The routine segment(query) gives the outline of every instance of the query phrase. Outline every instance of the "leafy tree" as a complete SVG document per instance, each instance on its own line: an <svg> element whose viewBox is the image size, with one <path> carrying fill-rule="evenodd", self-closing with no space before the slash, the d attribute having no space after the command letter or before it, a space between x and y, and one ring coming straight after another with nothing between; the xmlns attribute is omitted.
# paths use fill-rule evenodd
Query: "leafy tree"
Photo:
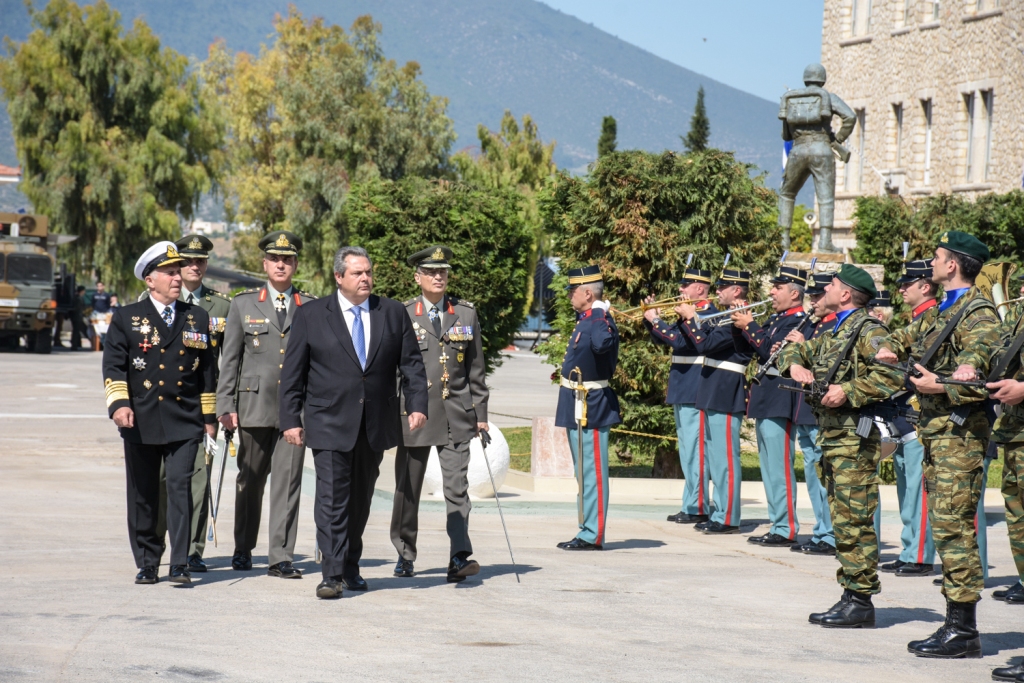
<svg viewBox="0 0 1024 683"><path fill-rule="evenodd" d="M691 118L689 131L685 137L680 137L686 150L690 152L699 152L707 149L710 135L710 124L707 115L704 100L704 88L700 86L698 92L694 112Z"/></svg>
<svg viewBox="0 0 1024 683"><path fill-rule="evenodd" d="M597 147L598 158L616 150L617 142L617 124L616 119L612 116L605 116L602 121L602 128Z"/></svg>
<svg viewBox="0 0 1024 683"><path fill-rule="evenodd" d="M793 218L791 225L791 245L790 250L794 252L806 253L811 251L813 244L813 233L811 228L804 220L804 216L811 210L803 204L799 204L794 207Z"/></svg>
<svg viewBox="0 0 1024 683"><path fill-rule="evenodd" d="M374 292L404 301L419 293L405 258L431 244L444 244L453 250L453 271L450 287L451 293L473 303L479 315L484 352L489 371L499 363L500 353L512 340L524 317L525 283L532 275L528 267L531 232L523 221L520 205L523 199L515 190L504 188L483 189L459 182L408 177L398 181L377 178L353 185L349 199L342 209L338 243L358 244L367 249L374 264Z"/></svg>
<svg viewBox="0 0 1024 683"><path fill-rule="evenodd" d="M530 274L535 270L539 250L547 248L538 207L537 194L558 169L552 158L556 142L545 144L540 138L537 125L529 115L523 115L521 126L507 109L502 119L499 131L491 131L482 125L478 125L478 138L480 142L480 155L472 156L466 152L457 153L452 160L458 175L465 182L478 187L500 190L512 190L522 195L521 215L533 238L530 247L528 266ZM531 277L524 282L527 308L534 302L533 284L535 280Z"/></svg>
<svg viewBox="0 0 1024 683"><path fill-rule="evenodd" d="M257 57L242 53L230 57L223 44L214 44L203 70L211 89L217 92L230 126L228 153L231 169L225 181L231 211L239 220L257 226L256 237L274 229L291 229L305 239L299 276L314 293L333 289L330 268L350 183L379 178L394 180L410 175L433 177L449 174L449 149L455 137L451 120L446 115L447 99L431 96L420 79L420 65L411 61L401 67L385 58L379 42L381 27L367 15L355 20L349 33L318 18L307 22L293 6L286 17L275 20L276 40Z"/></svg>
<svg viewBox="0 0 1024 683"><path fill-rule="evenodd" d="M184 57L161 45L141 18L126 32L122 27L119 14L102 1L83 8L68 0L53 0L39 13L29 8L35 29L23 44L8 43L8 56L0 60L0 86L6 99L23 172L20 188L38 212L46 214L57 231L80 237L68 250L82 272L95 268L100 278L122 293L138 288L131 269L144 248L161 239L175 239L180 235L179 220L191 218L201 194L211 189L222 160L223 127Z"/></svg>
<svg viewBox="0 0 1024 683"><path fill-rule="evenodd" d="M732 154L713 149L683 156L670 152L659 154L636 151L612 153L598 159L587 178L559 172L551 189L544 194L540 209L563 270L590 263L600 264L606 285L606 296L618 310L637 305L650 293L660 298L676 294L688 253L694 253L696 266L719 270L727 252L732 254L731 264L751 270L756 279L772 270L779 259L781 232L775 223L776 194L763 186L763 177L751 178L749 165L736 161ZM617 316L621 337L619 367L611 383L622 403L624 429L660 435L673 435L675 430L672 410L664 404L670 362L665 347L655 345L639 322ZM556 335L542 347L550 364L559 366L575 319L564 293L557 298ZM639 455L655 453L656 474L677 456L673 441L616 435L617 443Z"/></svg>

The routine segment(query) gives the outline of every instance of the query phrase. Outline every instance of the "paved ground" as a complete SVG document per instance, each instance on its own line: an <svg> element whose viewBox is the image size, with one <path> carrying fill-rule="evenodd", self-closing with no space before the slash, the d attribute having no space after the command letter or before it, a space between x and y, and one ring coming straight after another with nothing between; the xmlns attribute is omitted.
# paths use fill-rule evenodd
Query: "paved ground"
<svg viewBox="0 0 1024 683"><path fill-rule="evenodd" d="M103 414L98 353L56 353L49 357L0 354L0 681L335 681L339 680L792 681L987 681L990 669L1024 656L1023 608L1008 607L985 596L979 608L986 657L981 660L942 662L916 659L905 652L906 641L929 634L940 621L943 602L929 580L883 577L883 594L876 599L879 629L867 631L827 631L806 624L806 613L830 606L838 597L834 560L752 548L741 536L709 538L665 521L660 508L612 508L607 552L578 555L557 550L553 545L574 535L574 511L559 503L512 507L506 513L522 583L515 581L495 508L481 502L471 519L476 556L485 566L479 578L454 587L444 583L447 543L440 504L424 504L418 577L398 580L390 575L395 554L388 539L389 500L377 498L367 531L364 572L372 590L327 603L313 598L318 568L310 559L314 543L310 496L303 496L297 563L311 575L298 582L265 577L265 556L256 555L257 569L245 574L229 570L230 541L206 553L214 569L189 588L133 585L134 569L126 538L123 461L117 432ZM1013 572L1002 522L990 528L992 586L1008 582ZM227 487L221 530L231 529L231 488ZM885 536L896 538L895 524L886 522ZM496 375L495 398L505 392Z"/></svg>

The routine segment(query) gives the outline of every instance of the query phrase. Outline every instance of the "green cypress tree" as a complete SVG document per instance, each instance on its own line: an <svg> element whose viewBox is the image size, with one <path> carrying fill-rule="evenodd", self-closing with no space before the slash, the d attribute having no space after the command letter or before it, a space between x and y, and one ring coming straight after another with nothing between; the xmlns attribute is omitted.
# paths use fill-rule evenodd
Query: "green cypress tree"
<svg viewBox="0 0 1024 683"><path fill-rule="evenodd" d="M690 124L690 129L687 135L681 139L687 151L692 152L704 151L707 147L710 135L710 123L706 111L704 100L704 88L700 86L693 115Z"/></svg>
<svg viewBox="0 0 1024 683"><path fill-rule="evenodd" d="M597 148L598 158L602 157L616 150L617 124L616 119L612 116L604 116L602 123L602 130L598 141Z"/></svg>

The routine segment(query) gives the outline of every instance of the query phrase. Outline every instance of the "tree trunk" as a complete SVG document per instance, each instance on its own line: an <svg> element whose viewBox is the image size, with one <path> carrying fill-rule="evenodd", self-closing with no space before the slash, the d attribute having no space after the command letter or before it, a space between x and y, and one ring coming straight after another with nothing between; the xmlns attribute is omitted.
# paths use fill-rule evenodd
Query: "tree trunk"
<svg viewBox="0 0 1024 683"><path fill-rule="evenodd" d="M678 452L675 448L663 447L659 447L656 452L651 474L652 478L657 478L680 479L684 478L680 464Z"/></svg>

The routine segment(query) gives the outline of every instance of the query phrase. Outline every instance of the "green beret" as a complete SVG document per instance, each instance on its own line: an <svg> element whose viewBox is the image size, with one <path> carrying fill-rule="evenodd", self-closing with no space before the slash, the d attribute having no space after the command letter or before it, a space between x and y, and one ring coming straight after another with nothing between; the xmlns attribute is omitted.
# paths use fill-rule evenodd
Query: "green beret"
<svg viewBox="0 0 1024 683"><path fill-rule="evenodd" d="M268 254L284 255L289 256L297 256L302 247L302 239L290 231L276 231L268 234L261 239L258 245L259 249Z"/></svg>
<svg viewBox="0 0 1024 683"><path fill-rule="evenodd" d="M850 287L868 295L873 299L877 297L878 293L873 280L871 276L864 270L851 264L846 263L842 265L834 277Z"/></svg>
<svg viewBox="0 0 1024 683"><path fill-rule="evenodd" d="M960 231L950 230L943 233L940 238L937 246L944 248L950 251L961 253L979 260L985 263L990 257L990 252L987 246L974 236Z"/></svg>
<svg viewBox="0 0 1024 683"><path fill-rule="evenodd" d="M416 267L433 268L440 268L451 269L449 261L453 256L452 249L442 245L435 245L424 249L417 252L408 257L407 261L409 265Z"/></svg>
<svg viewBox="0 0 1024 683"><path fill-rule="evenodd" d="M209 252L213 249L213 245L212 241L203 235L195 234L189 234L174 242L181 256L187 258L209 258Z"/></svg>

